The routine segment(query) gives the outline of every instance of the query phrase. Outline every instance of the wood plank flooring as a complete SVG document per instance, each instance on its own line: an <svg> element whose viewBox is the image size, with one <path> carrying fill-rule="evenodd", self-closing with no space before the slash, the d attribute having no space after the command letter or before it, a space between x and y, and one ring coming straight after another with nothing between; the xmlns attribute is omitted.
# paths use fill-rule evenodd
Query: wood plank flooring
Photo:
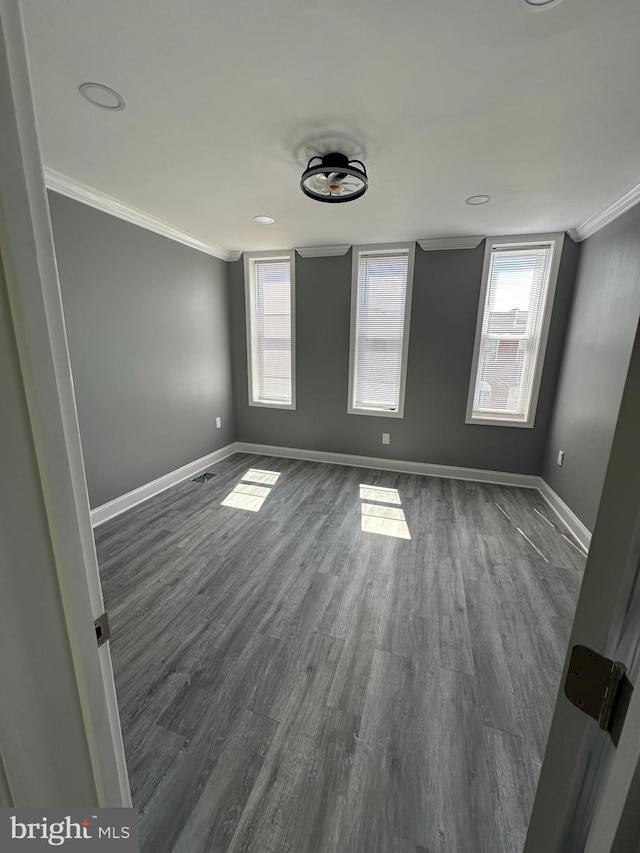
<svg viewBox="0 0 640 853"><path fill-rule="evenodd" d="M113 635L111 647L134 802L141 816L142 853L521 853L585 560L537 493L531 490L238 454L214 467L215 477L203 483L186 482L96 529L96 543Z"/></svg>

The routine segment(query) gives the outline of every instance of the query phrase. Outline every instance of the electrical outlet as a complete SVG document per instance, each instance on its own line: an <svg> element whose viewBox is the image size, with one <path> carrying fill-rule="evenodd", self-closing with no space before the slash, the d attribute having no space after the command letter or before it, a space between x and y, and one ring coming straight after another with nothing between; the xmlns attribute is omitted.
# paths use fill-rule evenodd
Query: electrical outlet
<svg viewBox="0 0 640 853"><path fill-rule="evenodd" d="M382 436L382 444L389 445L390 443L390 433L383 433Z"/></svg>
<svg viewBox="0 0 640 853"><path fill-rule="evenodd" d="M557 464L560 468L563 464L564 456L564 452L565 451L561 450L558 453L557 460Z"/></svg>
<svg viewBox="0 0 640 853"><path fill-rule="evenodd" d="M216 417L216 428L219 429L220 429L222 425L221 423L221 419L220 417Z"/></svg>

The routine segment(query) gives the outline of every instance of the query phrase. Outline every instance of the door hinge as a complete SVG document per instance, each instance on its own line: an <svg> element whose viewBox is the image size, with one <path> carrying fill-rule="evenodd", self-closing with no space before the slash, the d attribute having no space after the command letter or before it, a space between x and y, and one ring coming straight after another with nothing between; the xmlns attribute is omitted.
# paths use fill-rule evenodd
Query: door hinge
<svg viewBox="0 0 640 853"><path fill-rule="evenodd" d="M101 616L96 619L94 623L96 633L96 637L98 648L108 640L110 639L110 627L108 615L108 612L105 611Z"/></svg>
<svg viewBox="0 0 640 853"><path fill-rule="evenodd" d="M565 695L574 705L597 721L601 729L609 733L615 745L618 744L632 693L633 687L626 673L625 665L601 655L586 646L576 644L572 652L564 687Z"/></svg>

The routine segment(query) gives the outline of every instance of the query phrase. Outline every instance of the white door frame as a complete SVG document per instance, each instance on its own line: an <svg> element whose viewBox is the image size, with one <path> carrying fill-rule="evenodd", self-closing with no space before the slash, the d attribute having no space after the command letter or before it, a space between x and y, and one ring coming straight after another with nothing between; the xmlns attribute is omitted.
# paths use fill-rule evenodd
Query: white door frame
<svg viewBox="0 0 640 853"><path fill-rule="evenodd" d="M640 848L640 810L638 806L640 789L640 662L640 563L640 514L632 556L636 566L636 581L626 617L623 621L623 635L615 658L625 662L630 680L636 686L631 695L617 750L607 744L604 751L603 769L598 786L591 797L592 815L584 853L637 853Z"/></svg>
<svg viewBox="0 0 640 853"><path fill-rule="evenodd" d="M636 579L640 546L637 527L640 511L640 326L637 331L614 436L603 490L581 589L525 846L525 853L582 853L591 836L594 811L602 809L602 799L612 799L607 780L613 749L606 734L599 729L596 722L572 705L563 693L571 650L578 644L585 645L614 660ZM627 722L621 736L619 754L640 734L640 725L633 731ZM612 807L605 804L610 827L615 832L622 811L616 816ZM600 833L603 823L596 821L592 831ZM597 846L598 853L608 853L610 847ZM633 773L628 768L629 786ZM618 804L622 793L618 790L616 796ZM634 695L635 707L640 697ZM626 666L633 663L622 658Z"/></svg>
<svg viewBox="0 0 640 853"><path fill-rule="evenodd" d="M131 806L131 800L108 643L97 649L93 621L104 610L92 529L63 313L31 88L21 9L17 0L0 0L0 215L0 248L42 493L63 606L72 660L99 806ZM47 714L47 695L40 697L43 716ZM52 745L52 753L64 748L64 743ZM15 805L48 805L40 802ZM5 768L11 785L10 767Z"/></svg>

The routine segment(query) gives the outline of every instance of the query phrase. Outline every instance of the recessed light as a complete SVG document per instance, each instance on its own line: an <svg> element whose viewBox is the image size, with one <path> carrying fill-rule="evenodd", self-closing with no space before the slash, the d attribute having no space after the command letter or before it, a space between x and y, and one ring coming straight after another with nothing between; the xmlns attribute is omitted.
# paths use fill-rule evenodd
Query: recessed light
<svg viewBox="0 0 640 853"><path fill-rule="evenodd" d="M530 7L536 8L540 8L547 7L558 4L562 0L524 0L524 3Z"/></svg>
<svg viewBox="0 0 640 853"><path fill-rule="evenodd" d="M99 108L114 111L123 110L126 105L123 97L113 89L105 85L91 82L85 82L79 86L79 92L89 102Z"/></svg>
<svg viewBox="0 0 640 853"><path fill-rule="evenodd" d="M275 222L274 218L266 215L258 215L253 217L253 220L257 223L265 225L270 225Z"/></svg>
<svg viewBox="0 0 640 853"><path fill-rule="evenodd" d="M481 205L487 203L491 200L491 196L487 195L480 194L471 196L465 199L465 204L474 206L477 205Z"/></svg>

